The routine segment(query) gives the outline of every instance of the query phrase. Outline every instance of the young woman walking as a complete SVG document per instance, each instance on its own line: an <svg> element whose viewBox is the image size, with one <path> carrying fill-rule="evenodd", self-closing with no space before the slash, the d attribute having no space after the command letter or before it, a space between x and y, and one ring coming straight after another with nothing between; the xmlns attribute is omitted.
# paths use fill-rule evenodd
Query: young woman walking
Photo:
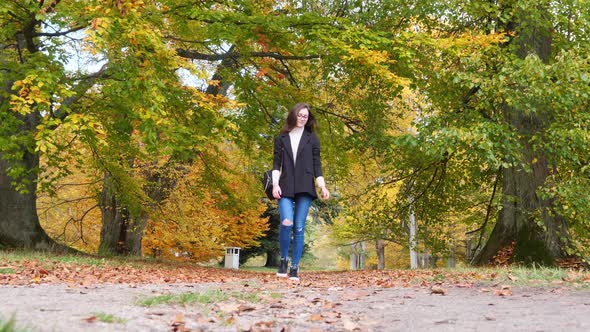
<svg viewBox="0 0 590 332"><path fill-rule="evenodd" d="M281 257L277 276L286 277L289 263L289 250L291 243L291 234L293 233L293 244L291 264L288 275L291 280L298 280L299 264L302 254L304 242L304 232L307 215L312 201L318 198L314 179L320 189L322 199L327 199L331 196L326 186L322 171L319 140L314 131L316 122L309 105L305 103L297 103L289 112L285 124L280 133L275 139L272 177L273 185L273 195L278 201L281 222L279 232L280 253Z"/></svg>

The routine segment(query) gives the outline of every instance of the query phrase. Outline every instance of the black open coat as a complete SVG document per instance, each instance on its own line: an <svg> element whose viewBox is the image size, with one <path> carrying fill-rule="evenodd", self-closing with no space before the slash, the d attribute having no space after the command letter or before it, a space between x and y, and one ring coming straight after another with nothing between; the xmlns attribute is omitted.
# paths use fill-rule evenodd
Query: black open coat
<svg viewBox="0 0 590 332"><path fill-rule="evenodd" d="M317 195L314 179L322 175L322 171L320 155L320 144L316 135L304 129L298 146L296 166L295 166L289 133L285 133L281 134L275 138L274 147L273 170L281 170L281 175L279 181L279 185L282 192L282 197L289 197L294 198L297 193L307 193L316 199Z"/></svg>

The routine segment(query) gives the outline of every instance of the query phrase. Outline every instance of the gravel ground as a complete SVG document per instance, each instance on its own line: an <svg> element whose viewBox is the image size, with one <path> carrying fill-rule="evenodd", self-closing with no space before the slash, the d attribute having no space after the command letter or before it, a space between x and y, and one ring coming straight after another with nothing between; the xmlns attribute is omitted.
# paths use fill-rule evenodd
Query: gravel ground
<svg viewBox="0 0 590 332"><path fill-rule="evenodd" d="M5 321L14 316L18 327L30 331L427 331L590 331L590 291L561 288L510 288L441 286L438 291L427 287L395 288L370 287L366 288L314 288L286 282L261 283L254 279L237 282L221 283L132 285L126 284L101 284L83 287L72 287L65 284L44 284L32 286L0 286L0 315ZM163 304L147 307L138 304L138 300L162 295L191 293L210 294L215 291L229 296L217 302L181 304ZM111 314L116 322L105 322L103 317Z"/></svg>

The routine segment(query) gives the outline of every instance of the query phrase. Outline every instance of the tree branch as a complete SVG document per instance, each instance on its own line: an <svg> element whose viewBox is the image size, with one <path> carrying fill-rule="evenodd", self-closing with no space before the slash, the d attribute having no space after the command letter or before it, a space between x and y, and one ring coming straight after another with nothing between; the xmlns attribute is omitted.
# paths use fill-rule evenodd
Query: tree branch
<svg viewBox="0 0 590 332"><path fill-rule="evenodd" d="M481 230L480 237L479 235L478 243L474 250L474 252L478 252L477 251L481 245L482 240L485 229L489 220L489 217L491 213L492 205L496 193L499 180L501 176L500 171L501 173L501 168L499 168L498 171L494 184L493 191L486 210L486 214L484 222L481 227L475 230L464 233L467 234L471 234Z"/></svg>
<svg viewBox="0 0 590 332"><path fill-rule="evenodd" d="M85 92L89 89L95 84L96 80L105 76L106 68L106 64L101 67L101 69L96 72L86 76L75 79L82 81L78 86L76 90L78 90L76 94L72 96L65 98L62 104L62 108L68 108L79 100L83 97ZM62 120L66 118L69 112L61 112L58 110L53 116Z"/></svg>
<svg viewBox="0 0 590 332"><path fill-rule="evenodd" d="M73 28L69 30L56 32L53 33L43 32L34 33L33 36L36 37L44 36L45 37L52 37L63 36L73 32L79 31L85 28L86 27L81 26L79 27Z"/></svg>
<svg viewBox="0 0 590 332"><path fill-rule="evenodd" d="M96 199L96 196L88 196L86 197L81 197L74 199L68 200L64 200L60 202L46 208L42 211L44 213L51 209L55 208L61 205L71 203L78 202L91 199Z"/></svg>
<svg viewBox="0 0 590 332"><path fill-rule="evenodd" d="M219 61L223 60L227 58L232 58L237 59L241 57L255 57L266 58L264 57L273 58L279 60L306 60L319 59L321 55L304 55L300 56L290 55L286 55L276 52L252 52L243 54L238 52L229 52L221 54L210 54L202 53L185 49L177 48L176 51L179 56L190 59L197 60L215 61Z"/></svg>
<svg viewBox="0 0 590 332"><path fill-rule="evenodd" d="M358 129L354 128L353 129L353 125L358 127L363 130L367 129L363 126L362 127L361 121L352 118L330 111L326 108L319 107L315 107L315 109L318 113L322 113L326 114L342 119L345 125L354 133L358 133L359 131ZM331 105L327 105L328 107Z"/></svg>

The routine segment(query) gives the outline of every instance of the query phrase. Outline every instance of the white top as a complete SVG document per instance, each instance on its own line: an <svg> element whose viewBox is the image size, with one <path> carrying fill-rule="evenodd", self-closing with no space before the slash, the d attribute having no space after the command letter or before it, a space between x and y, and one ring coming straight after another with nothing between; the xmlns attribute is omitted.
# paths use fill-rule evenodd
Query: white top
<svg viewBox="0 0 590 332"><path fill-rule="evenodd" d="M291 144L293 155L294 163L294 167L296 164L296 160L297 156L298 146L302 136L304 128L302 127L294 127L289 133Z"/></svg>
<svg viewBox="0 0 590 332"><path fill-rule="evenodd" d="M294 127L289 133L291 143L292 153L294 161L294 166L296 163L297 153L298 147L305 127ZM279 170L272 170L272 178L273 186L279 184L280 172ZM321 188L325 187L325 181L323 175L316 178L317 185Z"/></svg>

